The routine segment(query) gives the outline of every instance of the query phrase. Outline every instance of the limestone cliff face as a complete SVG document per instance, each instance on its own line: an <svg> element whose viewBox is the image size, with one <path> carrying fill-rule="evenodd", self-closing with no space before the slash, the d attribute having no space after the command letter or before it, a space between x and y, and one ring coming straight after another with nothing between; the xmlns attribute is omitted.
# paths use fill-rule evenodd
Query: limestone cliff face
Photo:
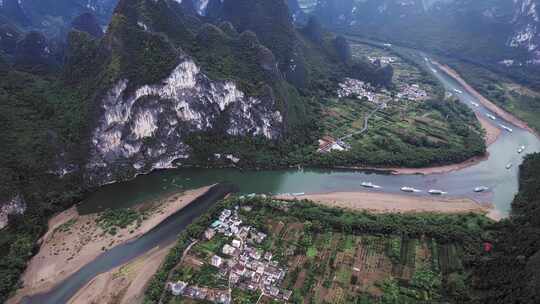
<svg viewBox="0 0 540 304"><path fill-rule="evenodd" d="M508 41L508 46L525 50L529 53L529 61L526 63L533 64L540 64L540 31L538 27L540 22L538 1L534 0L514 0L514 14L512 22L513 28L513 32Z"/></svg>
<svg viewBox="0 0 540 304"><path fill-rule="evenodd" d="M101 184L160 168L169 168L175 166L175 162L190 157L190 149L184 142L185 137L196 131L220 130L230 135L245 136L263 136L269 139L276 139L281 135L283 119L281 113L277 109L271 93L265 98L255 98L245 95L233 81L213 81L206 76L189 56L183 55L177 67L160 84L146 85L127 91L129 81L124 79L117 82L101 101L101 113L92 135L92 143L90 160L87 166L87 181L91 184Z"/></svg>

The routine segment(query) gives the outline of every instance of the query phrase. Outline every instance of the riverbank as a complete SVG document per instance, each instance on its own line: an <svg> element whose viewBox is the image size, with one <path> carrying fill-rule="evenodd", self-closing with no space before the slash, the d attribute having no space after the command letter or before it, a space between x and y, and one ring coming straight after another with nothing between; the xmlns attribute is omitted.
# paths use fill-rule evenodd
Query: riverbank
<svg viewBox="0 0 540 304"><path fill-rule="evenodd" d="M534 130L525 122L503 109L482 95L471 86L463 79L459 73L447 65L432 61L437 67L453 78L461 85L466 89L466 91L476 98L485 107L496 114L501 117L505 120L521 128L526 130L535 135L539 138L539 134Z"/></svg>
<svg viewBox="0 0 540 304"><path fill-rule="evenodd" d="M428 213L459 214L474 213L483 214L495 220L498 220L496 214L490 213L491 208L480 204L470 199L462 198L429 197L372 192L330 192L332 193L312 194L290 197L292 196L277 196L276 199L287 200L309 200L327 206L359 211L365 211L375 213Z"/></svg>
<svg viewBox="0 0 540 304"><path fill-rule="evenodd" d="M440 174L449 173L467 168L468 167L475 165L489 158L489 153L487 151L486 155L474 157L460 163L443 166L430 167L424 168L393 168L389 169L393 174L404 175L419 174L423 175ZM499 128L496 127L486 119L476 113L476 115L481 125L485 131L484 139L487 147L489 146L497 141L502 132Z"/></svg>
<svg viewBox="0 0 540 304"><path fill-rule="evenodd" d="M68 303L73 304L112 303L125 304L143 304L144 292L149 282L162 264L170 250L175 244L170 245L162 248L157 247L140 257L121 266L99 275L83 287Z"/></svg>
<svg viewBox="0 0 540 304"><path fill-rule="evenodd" d="M144 206L149 210L145 211L145 216L141 222L116 231L115 235L105 232L96 222L99 214L82 215L78 214L75 206L53 217L49 222L49 229L40 241L40 250L30 261L22 277L23 286L7 303L19 303L23 297L47 291L58 284L96 258L102 253L115 247L133 240L145 234L157 226L166 219L180 210L208 191L212 186L186 191L182 193L176 193L155 201L149 206Z"/></svg>

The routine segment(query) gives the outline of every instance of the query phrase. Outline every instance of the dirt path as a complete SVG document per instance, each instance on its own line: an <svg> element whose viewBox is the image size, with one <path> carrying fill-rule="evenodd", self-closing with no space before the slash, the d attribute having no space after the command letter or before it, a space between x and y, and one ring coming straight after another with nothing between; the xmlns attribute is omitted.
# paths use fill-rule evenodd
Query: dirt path
<svg viewBox="0 0 540 304"><path fill-rule="evenodd" d="M118 229L115 235L108 234L96 224L97 214L80 216L74 206L52 218L49 222L49 230L41 240L41 246L38 254L31 259L22 277L23 288L17 291L16 295L6 303L10 304L19 303L24 296L45 292L65 279L99 256L103 252L137 238L148 232L170 216L174 214L208 191L212 186L202 188L174 194L156 201L147 213L146 217L139 225L135 223L123 229Z"/></svg>
<svg viewBox="0 0 540 304"><path fill-rule="evenodd" d="M452 214L472 213L489 214L490 208L481 205L470 199L463 199L439 197L425 197L410 195L403 195L383 193L363 192L334 192L330 193L303 195L294 197L299 200L306 199L326 206L373 212L374 213L439 213ZM291 200L291 196L278 196L277 199Z"/></svg>
<svg viewBox="0 0 540 304"><path fill-rule="evenodd" d="M132 261L107 272L97 276L80 290L77 293L68 303L71 304L116 303L121 304L139 304L143 302L145 288L148 284L153 276L158 270L170 250L175 244L170 245L162 248L157 247L151 250L144 255Z"/></svg>

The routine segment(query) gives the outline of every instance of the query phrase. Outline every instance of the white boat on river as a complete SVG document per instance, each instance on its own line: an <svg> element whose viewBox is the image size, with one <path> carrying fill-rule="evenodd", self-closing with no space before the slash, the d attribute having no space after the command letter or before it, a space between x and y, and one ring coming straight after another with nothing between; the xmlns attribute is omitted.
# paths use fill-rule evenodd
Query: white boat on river
<svg viewBox="0 0 540 304"><path fill-rule="evenodd" d="M434 195L442 195L447 194L447 192L440 190L432 189L428 191L429 194Z"/></svg>
<svg viewBox="0 0 540 304"><path fill-rule="evenodd" d="M487 191L488 189L489 191L489 188L485 186L480 186L475 188L474 187L474 192L478 193Z"/></svg>
<svg viewBox="0 0 540 304"><path fill-rule="evenodd" d="M509 132L513 132L513 129L509 127L502 124L499 124L499 126Z"/></svg>
<svg viewBox="0 0 540 304"><path fill-rule="evenodd" d="M379 189L383 188L382 187L374 184L371 182L362 182L361 185L366 188Z"/></svg>
<svg viewBox="0 0 540 304"><path fill-rule="evenodd" d="M405 186L400 189L400 190L404 192L413 193L423 192L421 190L410 187Z"/></svg>
<svg viewBox="0 0 540 304"><path fill-rule="evenodd" d="M485 115L492 120L496 120L496 117L493 115L488 113L488 114Z"/></svg>
<svg viewBox="0 0 540 304"><path fill-rule="evenodd" d="M527 148L523 145L519 147L518 152L520 155L523 151L524 153L524 150Z"/></svg>

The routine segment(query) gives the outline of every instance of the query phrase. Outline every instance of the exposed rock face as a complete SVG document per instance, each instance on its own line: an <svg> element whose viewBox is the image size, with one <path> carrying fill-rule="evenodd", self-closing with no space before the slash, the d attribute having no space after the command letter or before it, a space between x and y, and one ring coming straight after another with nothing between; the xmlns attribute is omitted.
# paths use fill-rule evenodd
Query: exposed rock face
<svg viewBox="0 0 540 304"><path fill-rule="evenodd" d="M5 228L8 224L9 215L22 214L26 211L26 204L24 200L21 195L16 195L3 204L0 204L0 229Z"/></svg>
<svg viewBox="0 0 540 304"><path fill-rule="evenodd" d="M512 23L514 27L512 36L508 40L508 44L510 47L523 49L530 53L530 57L527 63L540 64L540 36L539 27L540 23L538 1L536 0L514 0L515 8Z"/></svg>
<svg viewBox="0 0 540 304"><path fill-rule="evenodd" d="M199 131L220 130L230 135L249 136L263 136L269 139L275 139L281 135L283 119L281 113L275 110L275 102L271 95L265 100L248 97L231 81L211 81L188 56L183 56L181 62L161 84L147 85L137 88L131 93L127 91L128 80L120 80L101 101L102 113L93 134L91 156L87 169L87 181L91 184L102 184L122 177L122 173L128 176L158 168L174 167L174 161L189 157L190 149L183 141L190 132Z"/></svg>

